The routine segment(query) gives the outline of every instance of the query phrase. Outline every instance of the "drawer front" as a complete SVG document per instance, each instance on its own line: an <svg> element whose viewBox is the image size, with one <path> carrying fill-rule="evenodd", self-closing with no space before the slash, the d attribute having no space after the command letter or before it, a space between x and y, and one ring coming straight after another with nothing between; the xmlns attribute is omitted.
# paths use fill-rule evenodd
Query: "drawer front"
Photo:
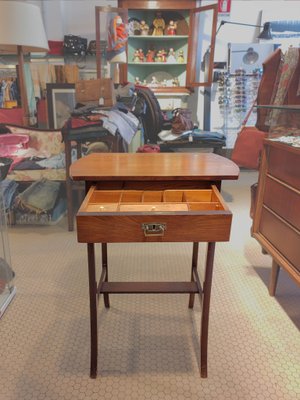
<svg viewBox="0 0 300 400"><path fill-rule="evenodd" d="M267 176L266 180L264 196L263 203L269 207L273 211L299 230L300 230L300 194L293 190L272 179Z"/></svg>
<svg viewBox="0 0 300 400"><path fill-rule="evenodd" d="M271 212L264 207L263 207L261 216L260 227L260 232L293 266L300 272L300 233L288 225L277 217Z"/></svg>
<svg viewBox="0 0 300 400"><path fill-rule="evenodd" d="M77 214L77 229L78 241L88 243L119 242L144 242L151 241L174 242L229 241L232 215L216 187L212 185L211 189L198 189L194 190L186 189L150 190L99 190L97 186L91 187Z"/></svg>
<svg viewBox="0 0 300 400"><path fill-rule="evenodd" d="M299 154L290 152L281 148L270 147L269 159L268 163L269 165L268 172L273 176L277 178L299 190L300 190L300 170L299 166L300 154L300 149Z"/></svg>
<svg viewBox="0 0 300 400"><path fill-rule="evenodd" d="M175 213L171 215L154 214L150 215L145 214L143 215L77 215L77 233L78 241L83 243L144 242L151 242L155 241L162 242L191 242L228 241L230 236L230 232L232 216L230 212L226 211L218 213L210 211L195 215L194 213L185 213L185 215L178 215L181 213ZM146 235L143 228L144 224L155 225L164 225L165 229L162 235L150 234Z"/></svg>

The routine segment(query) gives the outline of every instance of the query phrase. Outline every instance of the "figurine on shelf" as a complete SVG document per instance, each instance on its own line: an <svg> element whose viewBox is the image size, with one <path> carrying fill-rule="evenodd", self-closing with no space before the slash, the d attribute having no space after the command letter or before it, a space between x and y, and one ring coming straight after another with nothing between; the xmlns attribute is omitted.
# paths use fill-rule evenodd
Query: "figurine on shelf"
<svg viewBox="0 0 300 400"><path fill-rule="evenodd" d="M168 86L167 81L165 78L162 83L163 88L164 87L167 87Z"/></svg>
<svg viewBox="0 0 300 400"><path fill-rule="evenodd" d="M147 82L145 78L142 83L143 86L147 86Z"/></svg>
<svg viewBox="0 0 300 400"><path fill-rule="evenodd" d="M159 50L156 55L155 60L155 62L162 62L162 59L161 50Z"/></svg>
<svg viewBox="0 0 300 400"><path fill-rule="evenodd" d="M180 63L184 63L185 61L184 57L184 53L183 50L179 50L177 58L177 62Z"/></svg>
<svg viewBox="0 0 300 400"><path fill-rule="evenodd" d="M145 60L145 58L144 53L142 49L140 49L138 50L140 62L144 62Z"/></svg>
<svg viewBox="0 0 300 400"><path fill-rule="evenodd" d="M135 80L135 85L141 85L141 82L139 77L136 77Z"/></svg>
<svg viewBox="0 0 300 400"><path fill-rule="evenodd" d="M172 86L174 87L176 87L180 86L179 84L179 80L178 77L174 77L172 81Z"/></svg>
<svg viewBox="0 0 300 400"><path fill-rule="evenodd" d="M154 62L154 56L155 52L156 51L152 50L149 49L146 55L146 62Z"/></svg>
<svg viewBox="0 0 300 400"><path fill-rule="evenodd" d="M139 50L135 50L133 58L133 62L139 63L140 61L140 57Z"/></svg>
<svg viewBox="0 0 300 400"><path fill-rule="evenodd" d="M176 63L176 61L175 52L173 48L171 48L170 47L169 52L167 59L167 63Z"/></svg>
<svg viewBox="0 0 300 400"><path fill-rule="evenodd" d="M163 50L162 48L161 52L161 56L162 62L166 62L167 60L167 53L164 48Z"/></svg>
<svg viewBox="0 0 300 400"><path fill-rule="evenodd" d="M140 34L144 36L147 36L149 33L149 27L147 23L143 20L140 23L140 32L141 32Z"/></svg>
<svg viewBox="0 0 300 400"><path fill-rule="evenodd" d="M176 35L177 24L172 20L171 20L168 25L166 31L166 35Z"/></svg>
<svg viewBox="0 0 300 400"><path fill-rule="evenodd" d="M158 82L156 77L154 76L152 76L151 81L152 82L148 85L151 87L157 87L159 86L159 82Z"/></svg>
<svg viewBox="0 0 300 400"><path fill-rule="evenodd" d="M158 11L154 20L153 21L153 25L154 27L152 35L155 36L162 36L164 35L165 23L165 22L162 16L162 13Z"/></svg>

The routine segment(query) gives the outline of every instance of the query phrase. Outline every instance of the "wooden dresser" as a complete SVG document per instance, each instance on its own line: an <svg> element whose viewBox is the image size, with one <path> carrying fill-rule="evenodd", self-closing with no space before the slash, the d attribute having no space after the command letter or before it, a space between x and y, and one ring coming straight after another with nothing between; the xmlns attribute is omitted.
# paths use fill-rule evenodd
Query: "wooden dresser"
<svg viewBox="0 0 300 400"><path fill-rule="evenodd" d="M295 281L300 285L300 149L289 145L267 139L265 139L259 178L258 188L254 218L252 230L253 237L257 239L267 253L273 258L272 270L269 288L270 295L274 296L276 288L280 267L284 268Z"/></svg>

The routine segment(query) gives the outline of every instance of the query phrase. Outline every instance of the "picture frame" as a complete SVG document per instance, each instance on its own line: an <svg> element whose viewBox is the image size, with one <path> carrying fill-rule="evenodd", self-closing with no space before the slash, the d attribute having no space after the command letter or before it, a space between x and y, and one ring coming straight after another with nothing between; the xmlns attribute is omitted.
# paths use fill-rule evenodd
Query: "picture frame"
<svg viewBox="0 0 300 400"><path fill-rule="evenodd" d="M48 123L49 129L61 129L71 114L72 110L74 110L76 104L75 95L75 84L69 83L46 83L47 99Z"/></svg>

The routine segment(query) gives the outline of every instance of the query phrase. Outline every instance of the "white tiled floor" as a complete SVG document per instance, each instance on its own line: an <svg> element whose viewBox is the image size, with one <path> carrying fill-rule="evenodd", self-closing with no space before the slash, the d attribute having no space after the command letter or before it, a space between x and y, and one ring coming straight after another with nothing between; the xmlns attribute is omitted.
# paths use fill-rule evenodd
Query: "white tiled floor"
<svg viewBox="0 0 300 400"><path fill-rule="evenodd" d="M188 295L111 295L111 309L105 310L101 300L99 310L99 377L95 380L89 379L89 318L86 246L77 243L76 232L67 232L66 221L57 226L29 228L17 227L10 229L12 261L16 274L17 295L0 322L0 400L117 399L163 399L246 400L250 399L295 400L300 398L300 315L299 311L300 291L287 275L281 274L276 298L269 297L267 286L271 263L269 256L263 255L257 242L250 237L250 184L256 181L257 174L245 171L238 182L223 183L223 195L234 215L231 242L217 244L211 306L208 363L208 379L201 379L199 375L199 338L200 308L197 303L193 311L187 308ZM167 244L114 244L109 246L110 279L115 280L181 280L190 278L191 244L182 243L175 246Z"/></svg>

